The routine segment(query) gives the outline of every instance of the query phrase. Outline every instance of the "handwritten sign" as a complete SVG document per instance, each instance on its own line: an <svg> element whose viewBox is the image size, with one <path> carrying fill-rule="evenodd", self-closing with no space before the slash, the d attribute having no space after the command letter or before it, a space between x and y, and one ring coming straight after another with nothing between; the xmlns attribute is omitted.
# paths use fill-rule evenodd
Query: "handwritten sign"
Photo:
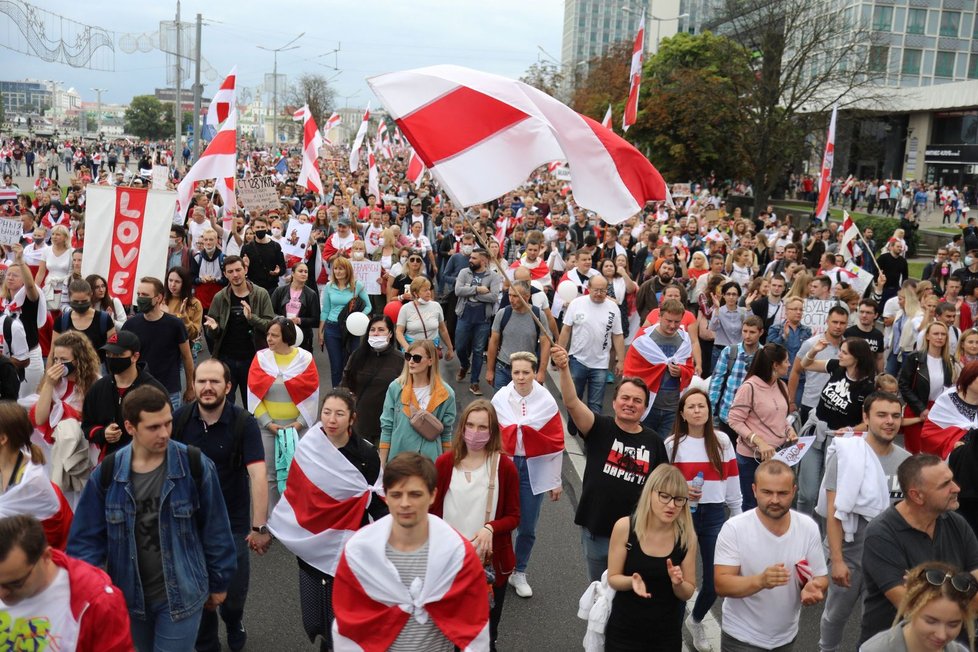
<svg viewBox="0 0 978 652"><path fill-rule="evenodd" d="M17 219L2 218L0 221L0 244L9 245L13 245L19 243L23 233L23 226L21 220Z"/></svg>
<svg viewBox="0 0 978 652"><path fill-rule="evenodd" d="M834 300L825 300L807 299L805 303L804 311L801 322L812 330L813 335L819 335L824 333L827 329L828 312L834 306L839 304Z"/></svg>
<svg viewBox="0 0 978 652"><path fill-rule="evenodd" d="M368 295L376 295L381 293L379 281L382 267L380 262L366 261L350 261L353 267L355 279L363 284Z"/></svg>
<svg viewBox="0 0 978 652"><path fill-rule="evenodd" d="M798 438L797 442L780 450L774 454L773 459L777 459L790 466L794 466L798 464L804 456L810 449L816 438L815 434L808 436L802 436Z"/></svg>
<svg viewBox="0 0 978 652"><path fill-rule="evenodd" d="M313 224L309 223L301 224L298 220L292 219L289 222L284 232L280 243L283 253L288 256L294 256L304 260Z"/></svg>
<svg viewBox="0 0 978 652"><path fill-rule="evenodd" d="M236 186L239 202L250 211L265 211L276 210L281 206L274 176L262 176L260 177L252 177L236 180Z"/></svg>
<svg viewBox="0 0 978 652"><path fill-rule="evenodd" d="M691 195L691 184L687 183L676 183L672 185L671 194L675 197L687 197Z"/></svg>
<svg viewBox="0 0 978 652"><path fill-rule="evenodd" d="M169 167L153 165L151 181L153 188L159 190L166 190L169 177Z"/></svg>
<svg viewBox="0 0 978 652"><path fill-rule="evenodd" d="M554 173L556 179L564 181L571 181L571 172L569 167L564 166L556 169Z"/></svg>

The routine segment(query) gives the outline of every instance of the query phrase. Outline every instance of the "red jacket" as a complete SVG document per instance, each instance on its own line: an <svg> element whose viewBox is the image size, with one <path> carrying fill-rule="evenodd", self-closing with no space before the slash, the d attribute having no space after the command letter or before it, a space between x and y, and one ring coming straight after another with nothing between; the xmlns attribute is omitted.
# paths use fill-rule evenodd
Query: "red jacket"
<svg viewBox="0 0 978 652"><path fill-rule="evenodd" d="M496 488L498 496L495 518L489 522L494 530L492 564L496 574L495 587L504 586L509 575L514 571L516 562L511 533L516 529L520 520L519 487L519 477L514 463L505 454L501 454L498 465L498 484ZM438 457L435 462L438 480L436 498L429 512L442 518L444 507L444 498L449 489L454 468L453 452L449 450ZM485 513L485 504L476 507L481 513Z"/></svg>
<svg viewBox="0 0 978 652"><path fill-rule="evenodd" d="M131 635L128 608L121 590L114 586L105 572L85 562L75 559L56 549L52 549L52 558L56 565L67 570L71 594L70 605L73 616L79 624L78 652L129 652L134 649Z"/></svg>

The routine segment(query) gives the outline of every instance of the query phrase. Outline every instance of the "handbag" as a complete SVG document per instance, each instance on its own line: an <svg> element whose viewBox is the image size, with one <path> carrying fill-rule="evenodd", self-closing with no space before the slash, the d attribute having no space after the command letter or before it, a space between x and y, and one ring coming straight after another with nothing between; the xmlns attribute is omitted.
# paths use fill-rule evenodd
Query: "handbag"
<svg viewBox="0 0 978 652"><path fill-rule="evenodd" d="M492 515L492 510L496 481L496 477L499 454L492 454L489 471L487 500L484 521L485 523L489 523ZM483 565L486 578L489 604L491 610L494 606L494 586L496 579L496 574L492 562L492 551L491 547L484 559Z"/></svg>
<svg viewBox="0 0 978 652"><path fill-rule="evenodd" d="M423 317L420 312L420 310L416 301L412 301L412 305L414 306L417 313L423 329L424 337L426 340L429 339ZM436 347L437 354L439 359L443 359L443 353L440 344L439 339L436 337L433 341Z"/></svg>
<svg viewBox="0 0 978 652"><path fill-rule="evenodd" d="M436 441L440 436L444 430L444 424L432 413L423 409L415 409L412 405L409 421L412 428L427 441Z"/></svg>

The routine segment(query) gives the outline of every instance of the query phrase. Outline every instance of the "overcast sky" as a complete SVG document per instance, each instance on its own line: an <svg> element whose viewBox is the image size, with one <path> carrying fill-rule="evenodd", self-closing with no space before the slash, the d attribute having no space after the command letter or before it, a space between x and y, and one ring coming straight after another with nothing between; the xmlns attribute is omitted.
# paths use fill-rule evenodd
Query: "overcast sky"
<svg viewBox="0 0 978 652"><path fill-rule="evenodd" d="M495 0L486 3L469 0L267 0L187 0L181 3L181 19L192 22L199 11L205 18L202 55L223 78L235 64L238 68L238 87L256 88L273 68L273 55L255 47L279 48L304 31L298 49L278 54L279 72L292 78L307 71L332 77L336 71L318 64L337 65L341 72L333 81L340 106L364 106L369 98L378 106L364 79L382 73L444 63L454 63L516 78L541 56L538 46L559 59L564 0ZM166 87L165 56L159 52L127 54L116 47L114 72L93 71L41 60L2 48L0 52L4 79L53 79L78 90L84 102L96 100L92 87L104 88L103 103L123 103L135 95L151 94L156 87ZM35 6L115 32L117 45L121 34L156 33L161 20L174 20L176 2L89 0L81 3L67 0L33 0ZM0 44L6 43L3 31L17 30L8 17L0 13ZM204 95L210 98L220 81L205 81ZM339 55L322 56L340 45Z"/></svg>

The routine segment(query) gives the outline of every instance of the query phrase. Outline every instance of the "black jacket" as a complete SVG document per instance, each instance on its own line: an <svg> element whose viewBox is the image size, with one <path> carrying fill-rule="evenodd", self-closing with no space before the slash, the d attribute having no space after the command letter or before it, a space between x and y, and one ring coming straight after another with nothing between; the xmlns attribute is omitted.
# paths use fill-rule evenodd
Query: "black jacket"
<svg viewBox="0 0 978 652"><path fill-rule="evenodd" d="M387 391L392 381L398 377L404 368L404 359L392 336L391 345L380 353L374 350L365 342L350 356L343 374L341 385L349 389L357 397L356 406L357 419L354 425L354 432L375 445L380 439L380 419Z"/></svg>
<svg viewBox="0 0 978 652"><path fill-rule="evenodd" d="M312 329L319 329L321 310L318 293L305 284L299 297L300 309L298 316L300 320L299 327L304 338L301 347L313 353L313 342ZM290 292L291 284L277 287L272 293L270 298L275 315L286 316L286 308L291 298Z"/></svg>
<svg viewBox="0 0 978 652"><path fill-rule="evenodd" d="M117 386L114 375L110 373L96 381L87 393L83 404L81 428L87 439L102 448L103 455L119 449L131 442L131 437L126 431L121 410L121 405L125 394L121 395ZM124 391L127 393L137 387L148 384L156 387L169 397L169 391L146 370L145 362L137 362L138 374L132 385ZM112 423L117 423L122 431L122 436L114 443L107 442L104 435L104 428Z"/></svg>
<svg viewBox="0 0 978 652"><path fill-rule="evenodd" d="M774 316L768 317L770 304L768 297L764 296L750 304L749 308L753 314L761 318L764 324L760 340L762 344L766 343L767 334L771 326L774 324L777 317L781 317L783 321L784 314L783 310L779 310Z"/></svg>
<svg viewBox="0 0 978 652"><path fill-rule="evenodd" d="M926 409L929 398L931 385L927 365L926 354L919 351L907 355L904 359L898 378L898 383L901 395L914 414L919 415ZM949 388L952 384L952 370L950 366L944 363L944 373L943 386Z"/></svg>

